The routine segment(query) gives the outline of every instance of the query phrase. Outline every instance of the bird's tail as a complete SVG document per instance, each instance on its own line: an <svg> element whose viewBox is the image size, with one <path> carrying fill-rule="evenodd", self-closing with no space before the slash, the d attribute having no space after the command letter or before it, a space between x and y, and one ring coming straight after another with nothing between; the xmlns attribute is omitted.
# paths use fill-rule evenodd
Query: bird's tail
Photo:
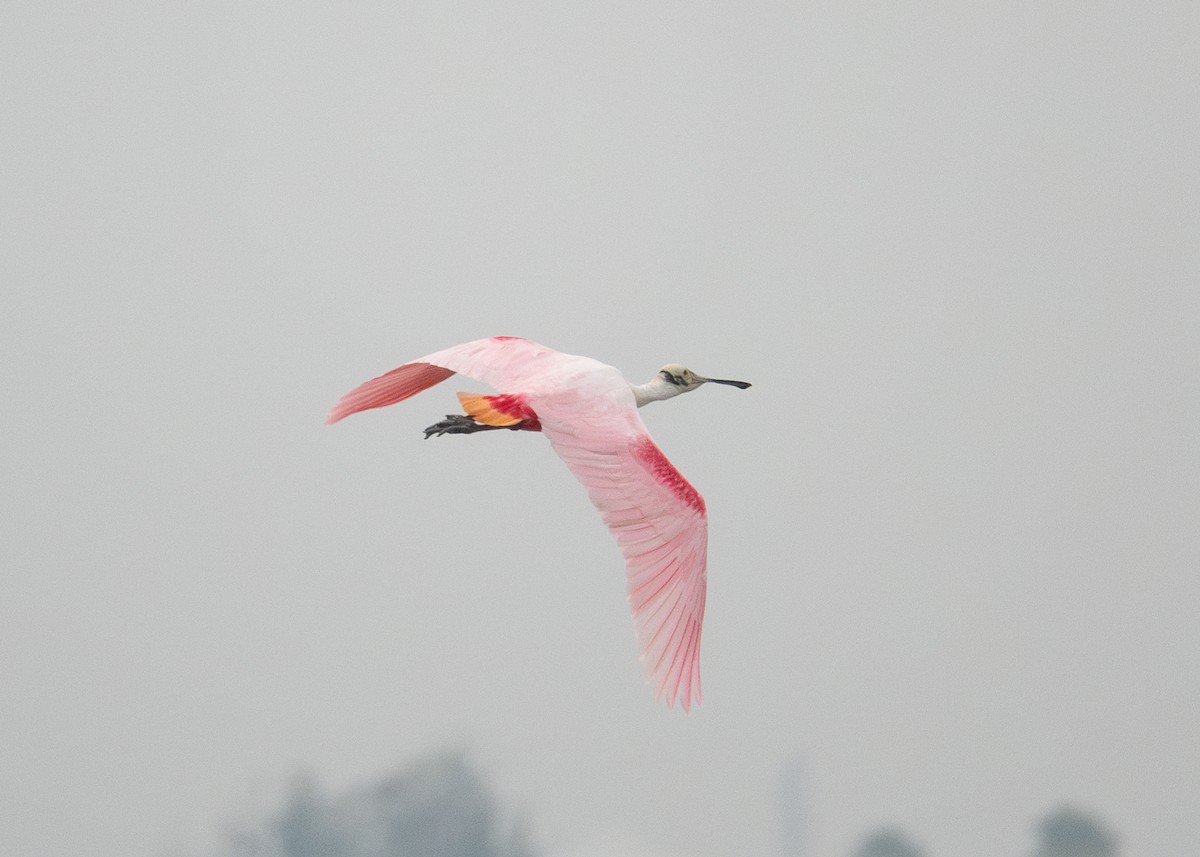
<svg viewBox="0 0 1200 857"><path fill-rule="evenodd" d="M403 400L446 379L455 373L449 369L428 363L417 362L404 365L358 386L343 396L328 414L326 422L332 424L352 414L365 410L387 406Z"/></svg>

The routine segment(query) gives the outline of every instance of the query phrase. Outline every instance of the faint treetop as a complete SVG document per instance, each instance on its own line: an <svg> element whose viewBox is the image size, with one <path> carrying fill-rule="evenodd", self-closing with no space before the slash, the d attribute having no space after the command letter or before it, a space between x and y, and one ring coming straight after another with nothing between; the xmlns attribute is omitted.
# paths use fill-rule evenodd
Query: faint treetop
<svg viewBox="0 0 1200 857"><path fill-rule="evenodd" d="M307 775L297 779L293 786L290 799L273 824L273 833L283 857L352 857L353 853L339 822L336 809L320 791L315 779Z"/></svg>
<svg viewBox="0 0 1200 857"><path fill-rule="evenodd" d="M225 853L229 857L536 857L521 826L504 818L483 778L459 752L435 755L379 780L355 787L335 799L324 796L311 777L299 780L275 818L260 825L236 830L230 837Z"/></svg>
<svg viewBox="0 0 1200 857"><path fill-rule="evenodd" d="M1072 807L1061 807L1043 818L1037 825L1039 841L1033 857L1117 857L1118 852L1116 836L1094 815Z"/></svg>
<svg viewBox="0 0 1200 857"><path fill-rule="evenodd" d="M910 837L898 829L894 828L882 828L866 836L853 853L853 857L924 857L923 853Z"/></svg>

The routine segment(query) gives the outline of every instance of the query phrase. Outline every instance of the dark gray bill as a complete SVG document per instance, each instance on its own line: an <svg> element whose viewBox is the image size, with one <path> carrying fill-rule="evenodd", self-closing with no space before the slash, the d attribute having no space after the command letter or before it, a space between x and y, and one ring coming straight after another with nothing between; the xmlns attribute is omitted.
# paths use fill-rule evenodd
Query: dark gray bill
<svg viewBox="0 0 1200 857"><path fill-rule="evenodd" d="M748 382L721 379L707 378L702 379L709 383L714 383L732 386L742 389L748 388L753 385Z"/></svg>

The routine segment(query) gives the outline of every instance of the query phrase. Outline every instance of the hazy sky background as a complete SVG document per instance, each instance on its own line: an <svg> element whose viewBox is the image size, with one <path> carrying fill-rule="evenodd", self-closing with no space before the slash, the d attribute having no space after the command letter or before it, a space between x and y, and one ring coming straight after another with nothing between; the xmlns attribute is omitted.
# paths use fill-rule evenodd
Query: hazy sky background
<svg viewBox="0 0 1200 857"><path fill-rule="evenodd" d="M210 852L230 818L269 808L297 769L314 770L334 791L443 746L467 746L553 857L622 853L674 857L773 854L775 785L782 762L798 753L808 770L814 857L843 856L870 826L900 824L938 856L1015 857L1029 851L1032 821L1064 799L1094 810L1122 834L1127 856L1200 854L1200 53L1197 3L182 4L6 2L0 14L0 271L5 299L0 317L0 853L17 857L152 855L174 847ZM521 335L614 364L640 383L666 361L755 383L750 391L714 387L643 412L658 443L708 499L711 532L703 707L688 716L655 704L637 662L619 552L583 493L540 436L502 434L423 441L419 429L455 409L459 378L398 407L324 426L327 408L357 382L436 349L490 334Z"/></svg>

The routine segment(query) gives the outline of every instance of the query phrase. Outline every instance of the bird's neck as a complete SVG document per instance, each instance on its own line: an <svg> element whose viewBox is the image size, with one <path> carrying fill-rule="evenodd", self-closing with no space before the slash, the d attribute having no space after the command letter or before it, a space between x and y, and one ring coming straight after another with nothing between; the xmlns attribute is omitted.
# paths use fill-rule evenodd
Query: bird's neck
<svg viewBox="0 0 1200 857"><path fill-rule="evenodd" d="M636 403L639 408L651 402L659 401L671 398L685 392L683 388L666 381L661 376L657 375L646 383L640 385L630 384L635 397Z"/></svg>

